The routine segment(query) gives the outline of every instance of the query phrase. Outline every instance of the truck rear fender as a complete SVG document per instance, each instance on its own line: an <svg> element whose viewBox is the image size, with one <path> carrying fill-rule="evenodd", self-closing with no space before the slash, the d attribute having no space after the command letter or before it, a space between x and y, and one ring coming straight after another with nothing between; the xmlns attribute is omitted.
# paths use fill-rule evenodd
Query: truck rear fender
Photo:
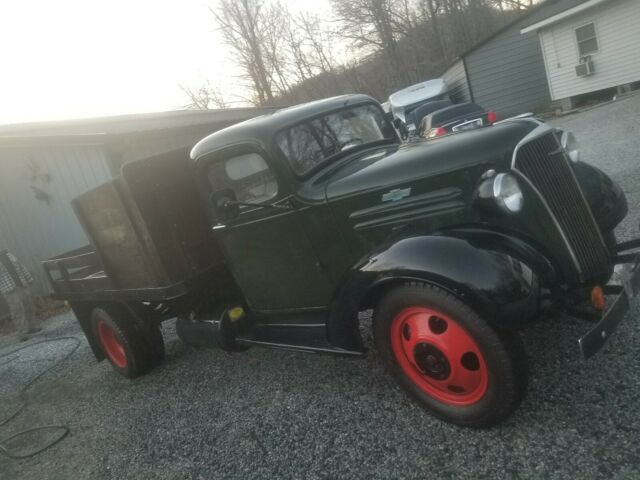
<svg viewBox="0 0 640 480"><path fill-rule="evenodd" d="M137 329L145 329L147 326L147 322L154 322L159 323L160 317L154 319L153 312L145 311L142 304L138 303L113 302L109 303L85 302L70 302L70 305L77 319L94 355L99 362L106 358L101 346L99 340L94 333L94 329L92 323L92 314L95 308L101 308L107 310L111 314L125 317L130 321L135 323Z"/></svg>
<svg viewBox="0 0 640 480"><path fill-rule="evenodd" d="M363 349L359 331L358 312L375 307L386 291L396 285L412 281L425 282L439 286L461 298L497 328L502 329L518 329L528 324L539 315L541 285L557 285L556 272L551 262L542 254L527 243L509 234L483 228L471 227L452 230L429 236L419 236L401 239L371 253L350 270L337 292L331 306L327 333L330 344L347 349Z"/></svg>
<svg viewBox="0 0 640 480"><path fill-rule="evenodd" d="M92 325L91 316L94 309L97 305L95 303L83 302L70 302L69 304L77 319L93 353L98 361L104 360L105 356L100 345L99 341L94 334Z"/></svg>

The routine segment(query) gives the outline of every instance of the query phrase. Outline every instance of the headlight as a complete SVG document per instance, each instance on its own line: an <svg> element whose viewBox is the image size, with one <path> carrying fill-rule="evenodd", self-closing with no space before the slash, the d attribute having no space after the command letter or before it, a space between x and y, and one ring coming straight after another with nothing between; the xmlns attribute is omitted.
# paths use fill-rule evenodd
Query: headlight
<svg viewBox="0 0 640 480"><path fill-rule="evenodd" d="M517 180L513 175L506 173L501 173L496 175L493 182L493 196L500 207L512 213L518 212L522 209L523 201L523 195Z"/></svg>
<svg viewBox="0 0 640 480"><path fill-rule="evenodd" d="M566 152L572 162L577 163L580 157L579 149L579 145L573 133L564 131L561 136L561 144L563 148Z"/></svg>

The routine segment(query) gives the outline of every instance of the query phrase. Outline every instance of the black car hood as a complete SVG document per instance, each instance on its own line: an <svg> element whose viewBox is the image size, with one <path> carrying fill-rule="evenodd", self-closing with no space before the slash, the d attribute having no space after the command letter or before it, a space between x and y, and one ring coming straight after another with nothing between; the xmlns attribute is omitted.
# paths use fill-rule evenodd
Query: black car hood
<svg viewBox="0 0 640 480"><path fill-rule="evenodd" d="M437 139L402 145L385 146L357 154L341 162L340 166L331 172L325 184L325 193L327 200L336 199L354 194L388 187L415 179L484 164L493 168L497 166L505 169L509 166L513 150L519 141L537 126L533 121L519 120L477 130L455 134Z"/></svg>

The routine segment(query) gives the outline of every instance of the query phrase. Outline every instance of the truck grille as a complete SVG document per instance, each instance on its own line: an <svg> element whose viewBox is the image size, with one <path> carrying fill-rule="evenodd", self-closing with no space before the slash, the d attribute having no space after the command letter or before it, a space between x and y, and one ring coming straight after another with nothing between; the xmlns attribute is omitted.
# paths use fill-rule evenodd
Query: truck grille
<svg viewBox="0 0 640 480"><path fill-rule="evenodd" d="M514 168L528 178L545 200L563 232L569 247L573 252L575 260L580 271L581 280L585 281L608 272L609 254L602 240L601 235L568 162L554 133L550 132L521 146L515 159Z"/></svg>

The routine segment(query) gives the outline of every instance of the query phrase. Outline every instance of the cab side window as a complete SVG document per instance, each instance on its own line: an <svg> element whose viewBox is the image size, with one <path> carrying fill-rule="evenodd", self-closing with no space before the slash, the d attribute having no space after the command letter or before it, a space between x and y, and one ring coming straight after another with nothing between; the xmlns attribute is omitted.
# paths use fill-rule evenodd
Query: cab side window
<svg viewBox="0 0 640 480"><path fill-rule="evenodd" d="M261 203L274 199L278 192L278 187L275 175L265 160L260 154L252 152L231 157L221 160L212 162L207 171L208 178L212 192L228 189L234 190L238 202Z"/></svg>

